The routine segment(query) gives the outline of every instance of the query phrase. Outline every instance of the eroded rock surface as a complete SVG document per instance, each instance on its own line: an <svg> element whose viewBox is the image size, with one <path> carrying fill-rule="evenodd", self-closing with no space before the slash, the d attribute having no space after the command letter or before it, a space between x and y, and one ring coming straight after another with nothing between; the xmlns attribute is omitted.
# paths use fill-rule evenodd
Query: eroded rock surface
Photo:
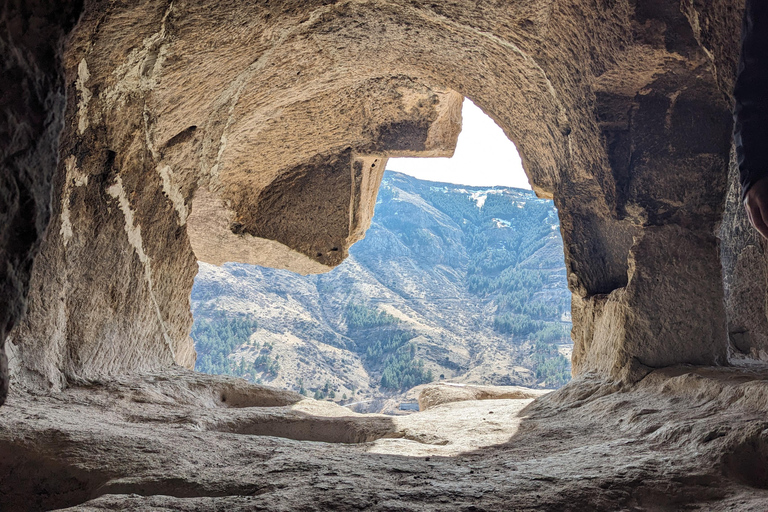
<svg viewBox="0 0 768 512"><path fill-rule="evenodd" d="M680 508L762 510L767 498L766 375L760 370L673 367L678 364L723 365L730 349L764 360L766 328L752 294L765 301L764 247L745 228L732 190L724 212L730 144L730 94L734 76L741 2L526 1L441 3L416 1L274 2L200 1L124 3L86 1L77 28L78 3L5 2L0 19L3 100L0 145L0 341L12 327L9 347L16 390L0 416L0 497L6 510L76 506L82 509L391 509L652 510ZM561 391L543 397L498 428L517 428L507 443L451 457L398 455L398 443L420 443L438 451L416 422L405 430L386 417L342 415L297 397L167 368L193 365L189 300L197 259L240 259L314 272L336 265L366 229L382 169L390 155L449 155L458 130L458 104L463 94L489 113L518 145L534 189L558 205L570 286L574 294L574 372L581 376ZM152 370L155 377L107 380L102 376ZM0 355L0 401L7 382ZM19 325L29 288L29 314ZM35 258L49 216L51 224ZM371 453L378 442L388 454Z"/></svg>
<svg viewBox="0 0 768 512"><path fill-rule="evenodd" d="M273 18L269 7L214 6L223 24L206 43L200 38L212 21L210 8L189 4L148 4L117 9L95 1L84 14L65 54L68 90L67 127L61 141L61 163L52 224L32 284L31 308L26 321L11 337L14 378L23 385L59 390L69 381L128 370L151 370L175 364L191 367L196 356L188 334L191 323L189 297L198 259L216 262L235 260L266 264L306 272L319 272L339 263L368 227L381 174L389 154L450 156L460 127L461 95L450 90L429 88L422 80L373 72L349 73L356 63L339 70L317 53L335 42L329 41L316 48L312 27L329 8L304 7ZM286 63L293 59L308 60L297 68ZM222 28L233 23L239 27L235 32Z"/></svg>
<svg viewBox="0 0 768 512"><path fill-rule="evenodd" d="M761 510L768 496L765 413L768 409L768 373L752 370L679 367L651 373L637 386L619 389L596 379L578 379L557 392L532 400L485 400L448 403L405 417L355 414L340 407L222 377L207 376L181 370L100 382L54 394L36 395L13 392L0 417L0 506L7 511L72 507L76 510L361 510L462 510L468 507L484 510Z"/></svg>
<svg viewBox="0 0 768 512"><path fill-rule="evenodd" d="M0 406L4 402L8 388L7 361L4 346L7 336L26 311L29 281L33 263L50 218L50 206L54 176L57 164L59 135L64 123L65 90L61 57L64 44L80 13L83 3L76 1L50 2L28 2L6 1L0 8L0 91L0 227Z"/></svg>
<svg viewBox="0 0 768 512"><path fill-rule="evenodd" d="M424 385L418 394L419 410L424 411L443 404L465 401L511 399L521 400L537 398L550 392L550 390L539 390L526 388L518 386L485 386L444 383Z"/></svg>
<svg viewBox="0 0 768 512"><path fill-rule="evenodd" d="M730 93L736 60L740 4L730 0L699 5L568 2L514 2L507 4L392 2L152 2L139 4L89 2L62 55L67 103L53 203L53 220L32 279L30 315L11 336L13 373L20 385L58 389L82 377L193 364L188 297L198 259L211 261L242 260L316 273L339 263L368 225L382 169L391 155L450 155L458 132L460 95L469 96L496 120L520 150L535 191L554 200L559 209L570 286L574 293L574 371L595 371L611 378L638 379L651 368L680 363L720 364L726 361L728 343L719 255L714 232L722 215L730 144Z"/></svg>

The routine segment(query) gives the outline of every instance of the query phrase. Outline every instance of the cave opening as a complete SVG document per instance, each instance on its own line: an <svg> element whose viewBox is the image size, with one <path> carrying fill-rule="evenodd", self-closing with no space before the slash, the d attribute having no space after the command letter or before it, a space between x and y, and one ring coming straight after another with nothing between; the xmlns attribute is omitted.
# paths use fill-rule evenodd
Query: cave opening
<svg viewBox="0 0 768 512"><path fill-rule="evenodd" d="M765 376L759 368L726 367L731 348L748 360L764 359L768 340L765 316L765 246L748 230L738 196L731 150L731 94L738 53L740 2L468 2L161 2L74 2L72 20L60 20L49 4L8 2L0 19L6 114L2 122L3 169L0 238L6 242L0 333L7 337L8 370L0 350L0 402L9 378L14 384L0 415L0 508L13 511L87 504L100 509L469 509L578 510L763 508L765 459ZM399 156L445 156L453 148L457 94L471 96L518 143L535 192L557 204L573 311L573 381L532 403L523 416L475 390L451 386L453 419L469 415L499 434L495 443L453 446L463 457L445 457L447 443L474 433L429 414L359 416L325 400L193 371L189 302L197 261L246 261L312 273L337 265L368 227L387 158ZM381 323L402 340L396 311L363 301L337 310L337 319ZM405 196L409 177L394 177L392 199ZM425 237L418 246L428 258L440 255ZM410 453L386 447L403 439L415 443ZM295 286L281 292L290 306L301 289Z"/></svg>
<svg viewBox="0 0 768 512"><path fill-rule="evenodd" d="M570 381L572 352L570 300L557 210L552 201L533 194L516 148L499 126L469 99L462 100L462 127L452 157L390 157L379 186L374 215L365 237L350 248L348 259L325 274L303 275L286 270L230 262L217 266L202 262L190 297L194 321L191 334L197 353L196 371L241 377L250 382L291 390L314 399L331 401L362 413L406 414L419 409L418 396L429 384L511 386L555 390Z"/></svg>

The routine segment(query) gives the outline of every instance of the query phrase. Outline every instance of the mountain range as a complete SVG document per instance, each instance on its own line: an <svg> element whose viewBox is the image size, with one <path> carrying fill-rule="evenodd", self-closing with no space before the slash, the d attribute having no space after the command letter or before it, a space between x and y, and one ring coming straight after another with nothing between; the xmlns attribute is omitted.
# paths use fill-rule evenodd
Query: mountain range
<svg viewBox="0 0 768 512"><path fill-rule="evenodd" d="M474 187L420 180L403 174L386 171L380 188L373 220L364 240L354 244L346 261L327 274L303 276L288 271L231 263L219 267L202 263L191 296L195 321L192 332L198 354L196 370L237 375L252 381L299 391L315 398L355 404L358 410L391 411L413 386L433 381L555 388L570 380L570 305L557 212L551 200L539 199L529 190L500 187Z"/></svg>

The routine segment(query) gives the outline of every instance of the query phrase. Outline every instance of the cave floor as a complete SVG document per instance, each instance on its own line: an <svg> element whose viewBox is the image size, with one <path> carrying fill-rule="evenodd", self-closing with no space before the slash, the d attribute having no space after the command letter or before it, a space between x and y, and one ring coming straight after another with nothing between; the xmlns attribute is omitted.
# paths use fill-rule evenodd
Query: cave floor
<svg viewBox="0 0 768 512"><path fill-rule="evenodd" d="M180 369L89 383L53 395L15 391L0 412L0 509L4 511L65 509L72 510L554 510L767 510L768 501L768 371L759 369L679 367L654 371L633 388L623 388L585 377L536 400L487 400L446 404L406 417L355 414L332 404L307 400L294 393L250 385L236 379L205 375Z"/></svg>

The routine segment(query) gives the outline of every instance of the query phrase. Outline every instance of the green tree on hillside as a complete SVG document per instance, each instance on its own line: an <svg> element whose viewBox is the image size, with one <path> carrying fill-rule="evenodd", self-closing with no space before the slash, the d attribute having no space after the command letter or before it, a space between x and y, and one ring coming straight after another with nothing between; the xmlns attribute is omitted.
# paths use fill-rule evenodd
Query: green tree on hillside
<svg viewBox="0 0 768 512"><path fill-rule="evenodd" d="M195 319L190 336L193 339L198 356L194 369L203 373L216 374L243 375L247 371L228 357L236 348L247 343L250 337L259 328L255 319L248 317L228 317L224 315L216 315L206 318L199 314Z"/></svg>
<svg viewBox="0 0 768 512"><path fill-rule="evenodd" d="M377 309L371 308L362 304L351 303L346 306L345 314L347 325L350 329L364 329L368 328L394 324L399 323L395 317Z"/></svg>
<svg viewBox="0 0 768 512"><path fill-rule="evenodd" d="M424 371L424 362L416 358L415 345L407 343L417 336L415 332L400 327L400 321L394 316L362 304L349 304L346 310L347 325L349 329L348 336L354 340L364 358L364 362L373 370L380 368L382 375L380 384L383 389L402 389L432 381L431 371Z"/></svg>

